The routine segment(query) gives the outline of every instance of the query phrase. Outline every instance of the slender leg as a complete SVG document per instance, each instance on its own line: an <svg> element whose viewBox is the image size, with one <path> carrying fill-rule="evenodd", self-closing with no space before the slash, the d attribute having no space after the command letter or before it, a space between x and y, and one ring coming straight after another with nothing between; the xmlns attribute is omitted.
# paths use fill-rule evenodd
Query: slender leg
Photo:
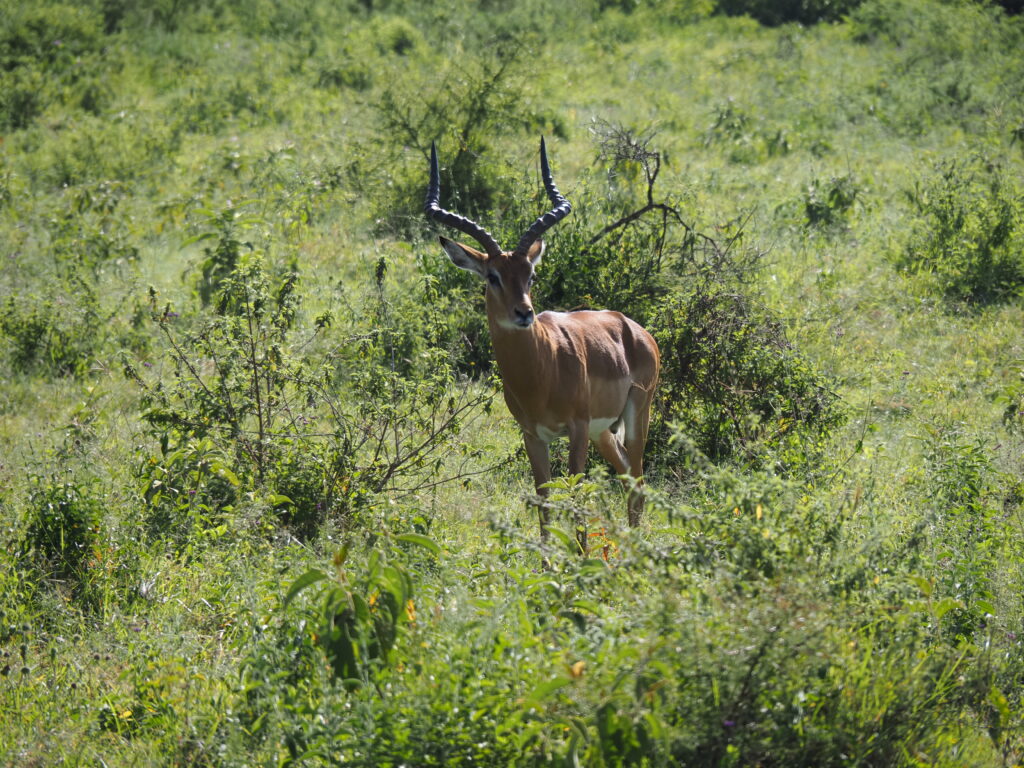
<svg viewBox="0 0 1024 768"><path fill-rule="evenodd" d="M617 435L609 430L604 430L595 443L603 458L610 463L618 475L625 475L630 473L629 460L624 447Z"/></svg>
<svg viewBox="0 0 1024 768"><path fill-rule="evenodd" d="M534 479L537 494L543 498L548 495L548 489L541 487L551 480L550 458L548 445L537 437L528 435L524 431L523 436L526 450ZM549 522L549 515L546 508L540 506L539 511L540 536L542 541L547 539L547 526Z"/></svg>
<svg viewBox="0 0 1024 768"><path fill-rule="evenodd" d="M569 474L574 475L581 474L585 471L585 467L589 442L589 424L585 422L572 422L569 426ZM581 510L577 510L574 514L574 524L576 531L576 535L581 554L585 556L588 550L588 541L586 520Z"/></svg>
<svg viewBox="0 0 1024 768"><path fill-rule="evenodd" d="M644 505L643 482L643 455L648 433L653 390L648 391L635 386L629 393L624 424L625 428L625 448L630 468L629 474L637 480L636 488L630 495L628 502L628 520L631 528L639 525Z"/></svg>

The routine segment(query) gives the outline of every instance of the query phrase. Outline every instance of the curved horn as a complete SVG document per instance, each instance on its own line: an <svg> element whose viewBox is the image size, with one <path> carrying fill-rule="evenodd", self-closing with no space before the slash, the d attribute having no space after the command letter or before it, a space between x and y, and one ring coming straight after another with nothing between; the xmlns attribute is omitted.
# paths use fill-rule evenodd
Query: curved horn
<svg viewBox="0 0 1024 768"><path fill-rule="evenodd" d="M468 235L481 244L488 255L493 257L501 255L501 248L490 233L468 218L458 215L441 208L439 204L440 188L439 168L436 150L436 144L432 141L431 154L430 178L424 206L424 211L428 217Z"/></svg>
<svg viewBox="0 0 1024 768"><path fill-rule="evenodd" d="M514 252L522 254L551 227L567 216L571 211L571 205L565 197L561 195L554 183L547 157L544 138L541 137L540 151L541 155L541 170L543 182L548 195L555 207L538 218L523 235Z"/></svg>

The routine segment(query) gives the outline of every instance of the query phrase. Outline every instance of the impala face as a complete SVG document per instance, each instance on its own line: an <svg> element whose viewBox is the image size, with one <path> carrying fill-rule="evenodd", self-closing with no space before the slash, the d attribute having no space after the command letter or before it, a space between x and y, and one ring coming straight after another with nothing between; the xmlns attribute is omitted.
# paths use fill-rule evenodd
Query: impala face
<svg viewBox="0 0 1024 768"><path fill-rule="evenodd" d="M536 241L523 255L513 252L505 252L491 256L441 236L440 241L445 251L456 266L479 275L486 283L488 314L500 327L511 330L531 328L536 317L530 293L535 277L535 267L541 260L544 249L543 241Z"/></svg>

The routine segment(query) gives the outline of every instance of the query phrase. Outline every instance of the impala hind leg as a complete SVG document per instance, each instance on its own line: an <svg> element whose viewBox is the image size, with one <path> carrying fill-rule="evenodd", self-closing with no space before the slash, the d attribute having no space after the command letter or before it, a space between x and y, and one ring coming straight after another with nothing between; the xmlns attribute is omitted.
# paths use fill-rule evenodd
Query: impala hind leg
<svg viewBox="0 0 1024 768"><path fill-rule="evenodd" d="M548 444L536 437L523 432L524 442L534 479L536 492L544 501L548 494L548 489L541 487L551 481L550 457ZM547 537L547 526L549 522L549 512L543 504L538 507L539 515L540 537L543 542Z"/></svg>
<svg viewBox="0 0 1024 768"><path fill-rule="evenodd" d="M640 477L635 471L626 448L617 434L606 429L595 442L600 453L613 467L617 475L624 476ZM637 503L636 497L641 497L639 504L642 510L642 494L635 489L631 489L627 508L629 524L634 527L639 523L639 511L634 516L634 508ZM638 469L642 472L642 466Z"/></svg>
<svg viewBox="0 0 1024 768"><path fill-rule="evenodd" d="M648 434L653 391L634 386L630 391L624 416L624 446L629 465L629 474L636 479L636 485L631 491L628 502L628 520L631 528L639 525L644 505L643 480L643 456Z"/></svg>

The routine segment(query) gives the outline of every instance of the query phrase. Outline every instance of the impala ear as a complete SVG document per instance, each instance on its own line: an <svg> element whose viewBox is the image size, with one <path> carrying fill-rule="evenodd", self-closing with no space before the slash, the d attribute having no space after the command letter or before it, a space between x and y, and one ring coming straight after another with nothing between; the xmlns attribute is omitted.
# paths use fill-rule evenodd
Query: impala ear
<svg viewBox="0 0 1024 768"><path fill-rule="evenodd" d="M526 255L529 262L534 266L540 263L545 249L545 245L543 241L538 239L529 248Z"/></svg>
<svg viewBox="0 0 1024 768"><path fill-rule="evenodd" d="M485 264L488 258L484 253L444 237L440 235L439 240L444 250L454 265L462 269L473 272L482 277L486 275Z"/></svg>

